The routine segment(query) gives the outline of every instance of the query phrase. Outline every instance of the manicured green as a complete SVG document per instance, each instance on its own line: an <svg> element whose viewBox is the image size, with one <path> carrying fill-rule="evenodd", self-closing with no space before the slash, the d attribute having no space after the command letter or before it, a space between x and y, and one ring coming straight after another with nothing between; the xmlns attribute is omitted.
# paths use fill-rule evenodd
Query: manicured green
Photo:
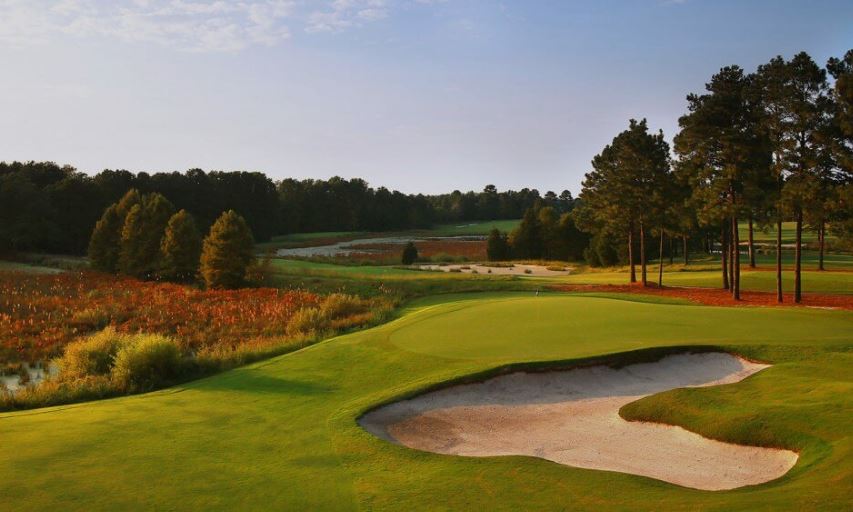
<svg viewBox="0 0 853 512"><path fill-rule="evenodd" d="M746 308L728 309L555 294L535 296L525 293L428 298L410 306L398 320L373 329L335 338L294 353L161 392L72 406L0 415L0 467L6 468L0 486L2 504L35 509L90 510L808 510L844 510L853 491L853 356L853 313L840 311ZM802 459L788 475L768 484L726 492L697 491L633 475L572 468L529 457L465 458L424 453L390 444L362 431L355 419L369 408L439 383L512 363L579 358L642 348L697 344L723 346L776 365L740 383L682 393L676 401L667 393L644 400L642 410L625 411L639 418L660 415L663 406L673 422L688 424L698 432L732 441L752 441L799 450Z"/></svg>

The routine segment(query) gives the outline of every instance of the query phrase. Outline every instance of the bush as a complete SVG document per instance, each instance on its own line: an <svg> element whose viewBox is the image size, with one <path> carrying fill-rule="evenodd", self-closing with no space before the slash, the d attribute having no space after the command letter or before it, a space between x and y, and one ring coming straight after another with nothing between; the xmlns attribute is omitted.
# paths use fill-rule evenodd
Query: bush
<svg viewBox="0 0 853 512"><path fill-rule="evenodd" d="M305 334L321 332L326 328L326 317L320 309L315 307L307 307L299 310L294 314L287 328L287 332L292 335L299 334Z"/></svg>
<svg viewBox="0 0 853 512"><path fill-rule="evenodd" d="M63 356L57 360L62 380L71 380L80 379L90 376L109 375L115 357L120 348L127 343L128 336L117 332L110 327L101 332L71 343L67 345Z"/></svg>
<svg viewBox="0 0 853 512"><path fill-rule="evenodd" d="M103 309L94 307L96 308L88 308L74 312L70 320L71 324L87 330L99 330L103 329L109 325L111 320L110 312Z"/></svg>
<svg viewBox="0 0 853 512"><path fill-rule="evenodd" d="M118 351L115 356L111 374L116 385L122 389L135 391L148 390L167 385L181 375L182 360L180 350L175 340L161 335L140 334L131 337Z"/></svg>
<svg viewBox="0 0 853 512"><path fill-rule="evenodd" d="M366 310L366 305L358 298L354 296L340 293L333 293L326 297L320 307L320 311L326 319L333 319L339 317L344 317L362 313Z"/></svg>

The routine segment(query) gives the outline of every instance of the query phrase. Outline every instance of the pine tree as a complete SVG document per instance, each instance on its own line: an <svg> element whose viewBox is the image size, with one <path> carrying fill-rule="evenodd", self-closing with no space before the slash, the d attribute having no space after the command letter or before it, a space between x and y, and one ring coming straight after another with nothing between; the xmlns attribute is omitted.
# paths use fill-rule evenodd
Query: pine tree
<svg viewBox="0 0 853 512"><path fill-rule="evenodd" d="M117 204L112 204L105 210L100 220L97 221L92 233L88 249L88 254L92 268L106 272L115 272L118 266L119 256L119 246L121 238L121 232L123 221L118 212Z"/></svg>
<svg viewBox="0 0 853 512"><path fill-rule="evenodd" d="M202 239L193 217L185 210L180 210L169 219L160 247L161 253L161 269L160 274L164 279L180 281L190 281L197 274L202 246Z"/></svg>
<svg viewBox="0 0 853 512"><path fill-rule="evenodd" d="M414 263L418 258L418 252L416 247L413 242L409 241L404 248L401 256L401 260L404 265L410 265Z"/></svg>
<svg viewBox="0 0 853 512"><path fill-rule="evenodd" d="M142 203L142 196L137 189L129 189L124 195L116 204L117 213L123 223L126 217L134 205Z"/></svg>
<svg viewBox="0 0 853 512"><path fill-rule="evenodd" d="M538 259L542 257L542 229L535 208L528 208L525 213L520 224L513 232L510 239L510 244L512 249L513 257L521 259Z"/></svg>
<svg viewBox="0 0 853 512"><path fill-rule="evenodd" d="M487 259L490 261L503 261L509 259L509 246L507 234L501 232L496 228L490 232L487 241Z"/></svg>
<svg viewBox="0 0 853 512"><path fill-rule="evenodd" d="M825 163L829 150L826 139L826 130L830 120L831 105L825 71L817 66L808 54L801 52L787 62L779 56L758 68L758 82L761 86L761 102L764 111L763 124L772 144L774 169L781 189L780 200L777 209L777 276L781 276L781 221L783 212L788 213L796 222L795 262L794 267L794 301L801 302L802 228L806 214L816 211L813 205L826 202L821 196L823 176L826 169ZM777 277L777 297L781 303L781 277Z"/></svg>
<svg viewBox="0 0 853 512"><path fill-rule="evenodd" d="M233 210L229 210L221 215L211 227L210 231L203 243L200 266L200 273L205 283L208 288L237 288L245 283L247 270L254 260L253 247L254 243L252 233L244 219Z"/></svg>
<svg viewBox="0 0 853 512"><path fill-rule="evenodd" d="M647 284L645 235L649 228L659 224L667 205L665 191L670 172L669 149L662 132L650 133L645 119L638 121L631 119L627 130L620 133L592 161L593 170L586 174L580 198L580 207L575 219L580 221L584 229L597 234L625 233L630 271L630 282L636 282L634 247L634 235L638 232L642 284Z"/></svg>
<svg viewBox="0 0 853 512"><path fill-rule="evenodd" d="M160 268L160 243L162 239L168 222L174 211L174 206L161 194L154 193L142 197L140 203L135 205L129 210L122 229L119 260L119 270L126 275L142 278L152 278Z"/></svg>
<svg viewBox="0 0 853 512"><path fill-rule="evenodd" d="M675 148L680 158L680 173L689 175L694 203L699 207L698 217L706 225L720 225L724 286L730 288L735 300L740 299L740 261L738 219L750 211L749 198L759 194L751 191L767 184L771 176L769 147L760 125L761 114L759 106L752 96L751 83L755 77L744 75L743 70L736 65L720 69L706 86L707 93L702 95L692 94L688 96L689 113L678 120L682 131L675 137ZM731 252L730 265L726 261L729 257L727 250Z"/></svg>
<svg viewBox="0 0 853 512"><path fill-rule="evenodd" d="M122 231L127 215L132 208L141 202L141 197L137 189L129 189L118 202L111 205L107 208L93 230L88 250L88 254L93 268L107 272L116 272L119 266L120 246Z"/></svg>
<svg viewBox="0 0 853 512"><path fill-rule="evenodd" d="M537 218L540 228L540 245L542 248L542 257L547 260L551 260L558 259L561 252L561 242L559 236L559 216L554 207L547 206L542 208L538 211Z"/></svg>

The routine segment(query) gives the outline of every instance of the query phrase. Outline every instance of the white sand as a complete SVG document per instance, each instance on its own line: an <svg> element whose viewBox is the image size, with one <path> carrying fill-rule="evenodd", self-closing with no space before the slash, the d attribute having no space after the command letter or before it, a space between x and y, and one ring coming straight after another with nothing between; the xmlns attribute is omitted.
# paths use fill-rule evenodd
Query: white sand
<svg viewBox="0 0 853 512"><path fill-rule="evenodd" d="M449 272L452 269L457 269L463 273L471 273L475 270L480 274L507 275L530 276L535 277L569 275L571 270L568 266L563 270L549 270L546 266L540 265L515 264L510 267L495 267L477 264L454 264L450 265L420 265L420 269Z"/></svg>
<svg viewBox="0 0 853 512"><path fill-rule="evenodd" d="M456 386L385 406L364 416L359 422L365 429L382 438L409 447L437 453L470 456L529 455L576 467L616 471L645 476L696 489L721 490L763 483L784 475L797 461L798 455L792 451L738 445L711 440L679 427L652 423L624 421L617 413L621 407L642 397L675 388L711 386L737 382L767 367L728 354L707 353L668 356L658 362L632 365L617 370L602 366L547 373L515 373L497 377L481 383Z"/></svg>

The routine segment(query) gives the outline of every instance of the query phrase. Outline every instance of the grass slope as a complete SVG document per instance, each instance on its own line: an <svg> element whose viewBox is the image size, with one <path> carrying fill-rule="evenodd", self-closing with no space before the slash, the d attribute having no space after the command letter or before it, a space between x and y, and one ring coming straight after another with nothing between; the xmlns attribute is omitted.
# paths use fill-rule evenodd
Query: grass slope
<svg viewBox="0 0 853 512"><path fill-rule="evenodd" d="M853 313L836 311L745 308L727 309L555 294L533 298L529 293L428 298L412 305L400 319L380 327L336 338L288 355L161 392L67 407L0 415L0 467L7 468L0 482L1 503L37 509L60 506L65 510L259 510L457 510L606 509L757 510L837 510L849 505L853 475L851 432L853 404ZM572 468L526 457L466 458L423 453L383 442L360 429L354 420L370 407L439 383L516 362L579 358L647 347L719 344L776 365L739 384L652 397L629 413L639 418L667 415L669 420L719 438L790 447L801 451L801 461L788 475L770 484L727 492L696 491L633 475Z"/></svg>

